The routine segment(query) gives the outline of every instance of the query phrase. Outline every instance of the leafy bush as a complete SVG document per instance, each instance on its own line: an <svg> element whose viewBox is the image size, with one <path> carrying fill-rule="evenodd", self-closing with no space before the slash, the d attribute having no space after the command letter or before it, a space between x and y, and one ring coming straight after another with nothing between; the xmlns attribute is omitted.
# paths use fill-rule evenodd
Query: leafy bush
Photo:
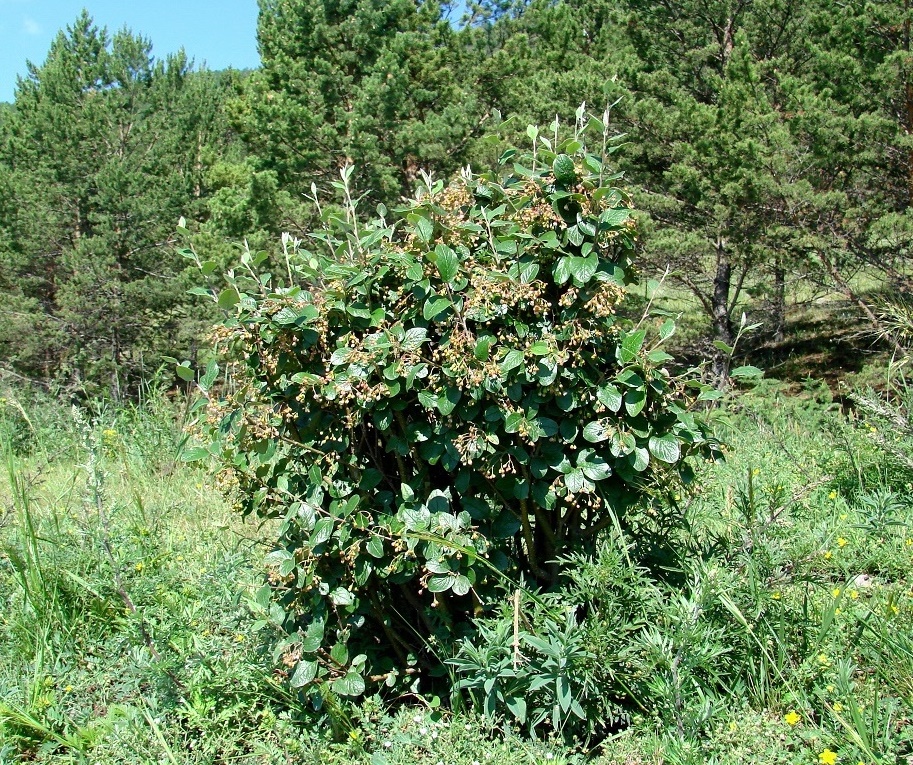
<svg viewBox="0 0 913 765"><path fill-rule="evenodd" d="M268 254L245 251L217 301L229 314L217 333L218 346L232 374L220 400L213 393L218 370L214 362L199 384L209 397L206 419L210 441L189 458L217 454L244 513L277 520L278 544L269 557L271 589L263 592L264 619L286 632L277 649L293 686L354 696L370 687L411 685L441 667L442 651L474 631L472 620L504 598L503 584L521 579L543 589L559 585L562 556L594 550L601 531L611 526L627 530L651 521L641 510L690 478L687 456L713 457L718 447L689 405L702 389L684 395L690 377L672 375L661 343L675 331L670 319L657 328L618 317L620 306L633 279L632 258L638 231L629 198L581 139L583 131L558 145L530 129L534 153L504 152L499 172L464 173L450 185L427 178L423 191L390 219L382 205L375 220L362 221L349 191L350 167L335 185L344 203L323 213L324 226L305 243L284 235L281 280L268 271ZM593 119L604 145L607 127Z"/></svg>

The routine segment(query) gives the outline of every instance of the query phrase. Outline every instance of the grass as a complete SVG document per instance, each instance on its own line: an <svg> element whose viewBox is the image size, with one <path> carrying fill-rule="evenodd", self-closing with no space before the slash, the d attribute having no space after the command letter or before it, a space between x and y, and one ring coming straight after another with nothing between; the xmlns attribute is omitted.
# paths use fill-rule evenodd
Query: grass
<svg viewBox="0 0 913 765"><path fill-rule="evenodd" d="M808 763L905 763L913 753L913 490L913 474L885 457L872 426L846 418L821 382L789 387L766 381L733 397L718 423L730 451L726 464L702 466L696 492L679 500L687 522L670 534L662 549L641 549L629 538L609 537L600 557L582 561L566 596L587 605L580 624L595 660L582 668L620 711L603 740L531 739L501 718L445 710L436 699L409 697L388 708L373 698L355 706L329 697L317 711L289 689L274 662L268 604L260 592L269 530L242 521L220 495L211 477L179 461L180 411L159 397L131 410L79 413L45 401L23 401L8 393L0 417L6 468L0 491L0 762L76 763L463 763Z"/></svg>

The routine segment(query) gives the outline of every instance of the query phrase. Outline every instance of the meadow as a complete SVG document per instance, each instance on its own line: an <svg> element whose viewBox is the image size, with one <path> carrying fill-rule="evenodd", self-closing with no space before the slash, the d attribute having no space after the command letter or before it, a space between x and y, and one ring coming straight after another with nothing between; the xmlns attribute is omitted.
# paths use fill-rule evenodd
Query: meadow
<svg viewBox="0 0 913 765"><path fill-rule="evenodd" d="M714 420L727 449L726 463L702 465L694 493L679 498L686 522L652 550L607 535L598 557L578 561L570 588L590 605L576 633L583 640L579 693L601 694L612 718L599 739L555 735L538 741L500 715L488 716L467 692L453 700L414 696L354 703L328 697L317 711L288 686L276 655L263 567L270 530L242 520L205 471L182 462L182 405L156 392L134 407L85 411L8 390L1 404L5 469L0 516L0 761L75 763L388 763L730 763L903 763L913 752L913 541L910 468L901 457L909 443L896 425L840 407L824 383L786 384L766 379L721 401Z"/></svg>

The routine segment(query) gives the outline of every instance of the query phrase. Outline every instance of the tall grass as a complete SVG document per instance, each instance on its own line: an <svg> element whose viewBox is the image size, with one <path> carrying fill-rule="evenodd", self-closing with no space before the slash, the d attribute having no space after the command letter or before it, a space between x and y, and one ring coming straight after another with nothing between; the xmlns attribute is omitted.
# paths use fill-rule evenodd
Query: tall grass
<svg viewBox="0 0 913 765"><path fill-rule="evenodd" d="M282 662L269 654L276 637L259 593L264 550L257 528L243 524L216 490L214 478L180 461L182 404L157 395L132 408L75 409L11 392L0 412L4 469L0 490L0 762L121 763L465 763L625 762L744 762L813 764L832 751L841 763L903 762L913 754L913 530L912 473L901 460L885 459L879 420L849 420L831 402L828 390L812 383L795 396L772 382L734 396L718 425L730 448L727 463L701 466L694 492L676 500L689 523L664 543L664 557L633 547L620 528L611 530L597 556L577 559L562 595L505 600L504 624L487 626L502 647L475 645L475 664L465 661L463 711L446 712L436 699L402 698L392 710L371 699L356 707L334 699L315 711L288 686ZM488 671L486 655L525 683L524 699L558 722L537 724L533 741L505 708L485 709L485 681L476 683L471 673ZM573 700L595 711L603 741L549 739L549 727L566 734L577 717L562 706L564 677ZM557 691L550 696L536 673L547 673ZM524 636L516 668L514 635Z"/></svg>

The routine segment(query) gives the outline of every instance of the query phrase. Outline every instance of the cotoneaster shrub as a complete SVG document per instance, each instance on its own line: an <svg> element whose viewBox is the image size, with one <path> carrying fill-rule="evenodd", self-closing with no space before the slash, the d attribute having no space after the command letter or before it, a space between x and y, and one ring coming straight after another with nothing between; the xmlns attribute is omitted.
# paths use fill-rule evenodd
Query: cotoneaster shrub
<svg viewBox="0 0 913 765"><path fill-rule="evenodd" d="M362 220L348 191L349 168L336 185L344 204L323 212L323 226L303 242L283 236L284 257L276 274L265 273L267 255L245 252L217 300L229 313L216 336L230 380L214 395L215 364L200 381L209 401L204 427L211 442L191 456L216 455L244 513L278 520L276 548L268 557L270 587L260 595L264 614L285 633L276 653L293 686L351 696L383 686L420 688L422 677L439 672L457 638L473 633L473 619L505 600L505 582L550 589L560 584L559 557L594 549L600 532L611 524L630 528L634 512L673 492L689 475L688 456L711 457L717 449L685 396L685 379L672 376L661 344L674 330L674 324L619 320L617 312L633 279L632 260L638 231L629 198L604 165L606 151L590 153L579 134L557 146L530 129L536 153L505 152L498 170L479 174L467 171L448 184L428 179L419 196L389 217L382 206L376 219ZM594 119L601 146L606 147L606 127Z"/></svg>

